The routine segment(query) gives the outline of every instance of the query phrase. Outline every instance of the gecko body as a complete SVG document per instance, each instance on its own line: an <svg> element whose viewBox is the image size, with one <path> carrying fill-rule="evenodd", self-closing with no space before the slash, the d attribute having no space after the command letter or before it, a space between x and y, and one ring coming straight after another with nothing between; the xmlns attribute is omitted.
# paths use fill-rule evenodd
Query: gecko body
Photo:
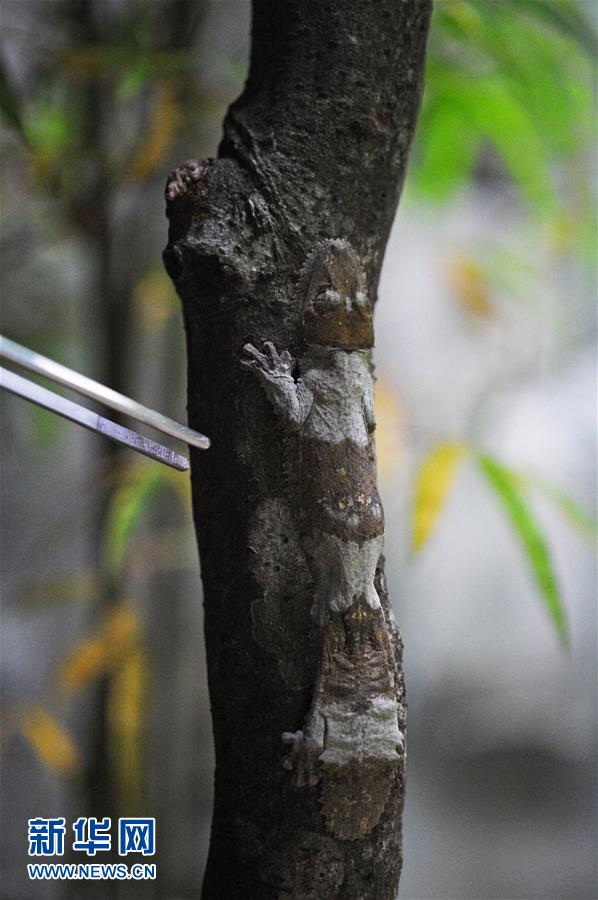
<svg viewBox="0 0 598 900"><path fill-rule="evenodd" d="M377 488L374 431L373 381L370 357L373 342L372 311L365 289L364 276L352 248L345 241L328 241L318 246L306 261L300 282L305 350L296 362L287 349L279 353L271 342L266 341L261 352L250 343L244 346L244 364L255 371L275 411L293 440L288 440L288 465L299 496L295 515L302 546L314 583L313 617L320 629L320 659L311 705L301 731L283 733L283 741L292 747L285 764L294 771L297 786L322 782L322 805L328 828L349 840L366 834L380 818L389 789L378 787L380 769L396 768L402 748L402 736L398 728L394 661L389 622L375 587L375 578L384 543L384 515ZM339 793L338 779L344 780Z"/></svg>

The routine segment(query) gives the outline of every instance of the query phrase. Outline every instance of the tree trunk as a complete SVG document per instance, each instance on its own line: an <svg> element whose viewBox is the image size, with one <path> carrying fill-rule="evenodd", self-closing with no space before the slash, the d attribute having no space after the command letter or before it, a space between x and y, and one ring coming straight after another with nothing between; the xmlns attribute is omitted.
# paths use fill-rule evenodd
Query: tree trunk
<svg viewBox="0 0 598 900"><path fill-rule="evenodd" d="M166 191L170 231L164 262L182 299L188 348L189 421L213 439L209 452L192 451L192 488L205 598L205 629L216 754L215 804L210 851L203 891L204 900L227 898L394 898L401 868L401 814L403 802L405 705L399 634L393 621L383 574L382 546L383 516L376 489L371 398L371 317L383 254L404 177L422 86L430 0L254 0L251 66L246 88L227 114L218 159L184 164L170 176Z"/></svg>

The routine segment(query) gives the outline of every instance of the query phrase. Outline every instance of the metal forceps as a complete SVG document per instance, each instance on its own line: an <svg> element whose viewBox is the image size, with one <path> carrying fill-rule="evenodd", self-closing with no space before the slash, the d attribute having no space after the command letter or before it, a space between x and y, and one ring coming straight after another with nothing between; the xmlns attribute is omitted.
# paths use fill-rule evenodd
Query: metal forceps
<svg viewBox="0 0 598 900"><path fill-rule="evenodd" d="M209 438L81 374L20 345L5 337L0 335L0 357L28 370L75 391L100 403L197 448L208 449L210 445ZM7 369L0 367L0 387L129 448L178 470L185 471L190 467L187 458L152 440L112 421Z"/></svg>

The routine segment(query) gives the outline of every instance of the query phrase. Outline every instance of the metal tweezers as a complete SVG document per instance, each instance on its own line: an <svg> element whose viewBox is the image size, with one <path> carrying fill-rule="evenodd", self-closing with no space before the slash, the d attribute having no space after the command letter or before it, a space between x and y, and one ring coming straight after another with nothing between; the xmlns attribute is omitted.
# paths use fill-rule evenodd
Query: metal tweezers
<svg viewBox="0 0 598 900"><path fill-rule="evenodd" d="M166 434L170 435L194 447L207 450L211 444L209 438L83 375L22 346L0 335L0 357L77 392ZM0 367L0 387L129 448L178 470L185 471L190 467L187 458L148 438L113 422L76 403L69 400L7 369Z"/></svg>

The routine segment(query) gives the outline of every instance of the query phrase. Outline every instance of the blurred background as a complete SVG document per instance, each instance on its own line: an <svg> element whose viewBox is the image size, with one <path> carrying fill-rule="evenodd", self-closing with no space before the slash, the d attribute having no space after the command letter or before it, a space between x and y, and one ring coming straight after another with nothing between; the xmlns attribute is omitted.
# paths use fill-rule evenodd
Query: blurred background
<svg viewBox="0 0 598 900"><path fill-rule="evenodd" d="M596 803L595 402L596 398L595 113L596 3L564 0L443 0L436 4L430 36L426 91L407 186L387 250L377 312L377 435L382 493L387 515L387 554L390 589L405 644L409 705L409 774L401 896L407 900L568 900L596 898ZM10 900L52 900L64 897L199 899L209 834L213 760L202 634L201 591L187 480L9 395L2 395L2 896ZM184 341L178 302L160 261L167 231L162 193L167 173L184 158L215 155L224 111L240 90L248 65L249 0L1 0L2 332L174 417L185 417ZM148 815L157 817L157 882L89 885L26 881L27 818L37 816Z"/></svg>

